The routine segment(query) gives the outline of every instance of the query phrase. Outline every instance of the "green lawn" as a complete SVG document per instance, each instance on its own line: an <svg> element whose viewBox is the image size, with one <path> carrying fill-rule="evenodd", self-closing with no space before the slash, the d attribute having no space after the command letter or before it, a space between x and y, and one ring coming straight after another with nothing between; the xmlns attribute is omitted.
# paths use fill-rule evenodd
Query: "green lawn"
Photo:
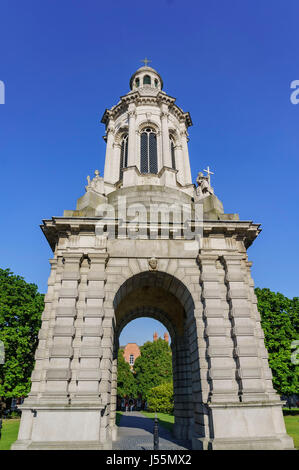
<svg viewBox="0 0 299 470"><path fill-rule="evenodd" d="M299 415L294 415L296 416L284 416L284 417L287 433L293 438L295 447L299 450Z"/></svg>
<svg viewBox="0 0 299 470"><path fill-rule="evenodd" d="M168 430L168 431L172 431L174 423L174 417L175 416L164 413L159 413L158 411L157 416L159 420L159 424ZM155 418L155 413L153 412L141 411L142 414L147 417L153 419Z"/></svg>
<svg viewBox="0 0 299 470"><path fill-rule="evenodd" d="M20 419L11 419L7 420L3 420L2 436L0 440L0 450L9 450L11 445L17 438L20 421ZM299 415L295 416L284 416L287 432L293 439L296 448L299 449ZM157 413L159 424L167 429L167 430L172 431L173 426L174 422L174 416L172 415L161 413ZM154 419L156 413L153 413L142 411L143 415L149 418ZM122 414L121 412L116 412L116 425L118 425Z"/></svg>
<svg viewBox="0 0 299 470"><path fill-rule="evenodd" d="M18 418L16 419L7 419L3 420L2 435L1 434L0 445L0 450L9 450L12 443L17 440L18 431L19 429L20 419Z"/></svg>
<svg viewBox="0 0 299 470"><path fill-rule="evenodd" d="M284 416L287 433L293 438L295 447L299 450L299 415L295 416ZM172 431L173 426L174 422L174 416L162 413L157 413L158 418L159 420L159 424L164 427L170 431ZM153 413L142 411L142 414L152 419L155 417L155 413Z"/></svg>

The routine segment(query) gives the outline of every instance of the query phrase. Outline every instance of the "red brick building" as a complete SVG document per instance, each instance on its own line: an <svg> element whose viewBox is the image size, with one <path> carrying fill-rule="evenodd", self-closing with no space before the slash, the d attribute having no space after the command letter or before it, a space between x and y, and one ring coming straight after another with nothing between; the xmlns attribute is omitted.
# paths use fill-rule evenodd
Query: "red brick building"
<svg viewBox="0 0 299 470"><path fill-rule="evenodd" d="M124 348L124 357L125 361L129 363L130 367L133 368L134 363L138 356L139 358L140 354L140 351L139 346L135 343L128 343Z"/></svg>
<svg viewBox="0 0 299 470"><path fill-rule="evenodd" d="M121 347L124 351L124 357L126 362L130 364L130 366L132 370L135 360L141 355L139 346L135 343L129 343L125 346ZM164 339L168 344L169 339L169 335L166 331L164 334ZM158 338L158 334L156 331L153 336L153 341L156 341Z"/></svg>

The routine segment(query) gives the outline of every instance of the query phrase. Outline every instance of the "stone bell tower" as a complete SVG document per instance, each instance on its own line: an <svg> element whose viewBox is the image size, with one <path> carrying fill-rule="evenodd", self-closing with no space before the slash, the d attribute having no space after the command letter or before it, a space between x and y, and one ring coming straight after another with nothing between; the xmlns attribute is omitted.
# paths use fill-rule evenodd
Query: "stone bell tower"
<svg viewBox="0 0 299 470"><path fill-rule="evenodd" d="M205 175L198 173L196 184L192 183L188 150L188 129L192 124L190 115L178 106L175 99L163 91L163 81L158 72L146 64L135 72L130 79L130 91L114 106L104 112L106 151L104 177L96 170L94 178L87 177L86 193L77 201L76 210L65 210L64 215L43 221L41 228L53 252L50 275L32 377L32 388L22 407L22 417L18 440L13 444L12 449L110 449L118 434L115 419L117 396L117 356L120 332L132 320L139 317L151 317L161 321L170 333L173 363L175 437L191 440L193 449L293 449L293 442L286 433L281 408L282 404L273 387L248 258L247 250L260 232L259 225L249 221L240 221L238 214L225 214L221 201L215 196L210 179L212 173L208 167Z"/></svg>

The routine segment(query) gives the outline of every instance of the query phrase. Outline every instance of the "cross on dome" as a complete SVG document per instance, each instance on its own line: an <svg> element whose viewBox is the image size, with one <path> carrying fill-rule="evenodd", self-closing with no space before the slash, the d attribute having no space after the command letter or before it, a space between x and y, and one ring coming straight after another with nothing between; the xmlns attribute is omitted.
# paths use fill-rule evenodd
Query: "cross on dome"
<svg viewBox="0 0 299 470"><path fill-rule="evenodd" d="M144 64L146 67L150 61L151 63L152 61L147 59L147 57L144 57L146 58L140 61L145 63Z"/></svg>

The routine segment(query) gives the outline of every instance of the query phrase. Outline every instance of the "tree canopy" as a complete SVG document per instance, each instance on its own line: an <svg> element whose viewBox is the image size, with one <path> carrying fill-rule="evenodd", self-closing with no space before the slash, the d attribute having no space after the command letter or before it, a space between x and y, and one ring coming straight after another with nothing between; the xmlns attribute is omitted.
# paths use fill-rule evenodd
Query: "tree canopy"
<svg viewBox="0 0 299 470"><path fill-rule="evenodd" d="M119 349L118 354L118 366L117 389L117 395L122 398L128 396L128 397L137 398L137 391L136 382L133 374L128 363L124 360L124 353L122 349Z"/></svg>
<svg viewBox="0 0 299 470"><path fill-rule="evenodd" d="M170 382L172 379L172 359L171 348L165 340L160 338L152 342L148 341L140 348L141 354L136 360L134 364L135 379L136 379L138 392L141 393L144 398L147 398L150 389L166 382Z"/></svg>
<svg viewBox="0 0 299 470"><path fill-rule="evenodd" d="M34 363L34 355L38 340L38 333L41 323L41 316L44 306L44 295L38 292L38 288L35 284L27 283L22 277L15 275L8 269L0 269L0 341L4 342L5 354L5 363L0 365L0 396L7 398L23 396L28 394L30 389L30 378Z"/></svg>
<svg viewBox="0 0 299 470"><path fill-rule="evenodd" d="M292 349L291 345L295 341L299 339L299 298L297 297L290 299L284 296L280 293L276 293L267 288L261 289L256 287L255 291L258 301L258 307L261 317L261 323L265 336L265 345L269 354L269 365L272 370L274 387L279 394L288 395L298 393L299 385L299 367L291 361Z"/></svg>
<svg viewBox="0 0 299 470"><path fill-rule="evenodd" d="M153 411L165 413L173 413L174 407L173 381L165 383L163 383L158 386L153 388L149 390L148 395L148 410Z"/></svg>

